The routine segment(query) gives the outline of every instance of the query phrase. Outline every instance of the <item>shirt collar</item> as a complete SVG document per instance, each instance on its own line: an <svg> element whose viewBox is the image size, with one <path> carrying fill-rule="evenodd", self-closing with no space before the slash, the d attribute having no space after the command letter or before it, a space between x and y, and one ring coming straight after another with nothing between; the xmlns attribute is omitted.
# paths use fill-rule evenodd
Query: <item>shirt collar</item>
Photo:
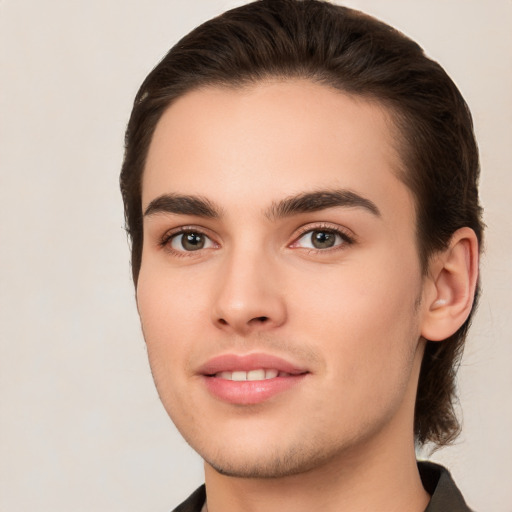
<svg viewBox="0 0 512 512"><path fill-rule="evenodd" d="M448 510L451 512L471 512L471 510L467 505L462 495L454 482L448 470L437 464L421 460L418 464L419 473L425 490L431 495L431 499L425 511L426 512L442 512Z"/></svg>

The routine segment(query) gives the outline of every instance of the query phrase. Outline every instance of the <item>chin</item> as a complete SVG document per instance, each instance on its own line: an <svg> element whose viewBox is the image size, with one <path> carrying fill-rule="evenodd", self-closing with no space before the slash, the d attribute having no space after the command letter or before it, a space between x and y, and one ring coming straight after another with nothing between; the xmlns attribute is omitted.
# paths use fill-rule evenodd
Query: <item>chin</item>
<svg viewBox="0 0 512 512"><path fill-rule="evenodd" d="M230 453L218 453L213 456L206 454L201 454L205 462L220 474L232 477L243 478L271 479L287 477L307 472L325 464L335 454L322 453L319 446L308 445L303 442L298 446L282 446L277 449L269 450L268 446L258 448L256 453L251 453L246 449L235 449L231 446Z"/></svg>
<svg viewBox="0 0 512 512"><path fill-rule="evenodd" d="M281 478L306 472L311 468L306 467L301 457L295 458L293 456L286 458L277 458L254 461L245 461L241 462L235 461L220 460L210 461L205 459L205 462L220 474L231 477L253 479L270 479ZM312 468L316 464L311 464Z"/></svg>

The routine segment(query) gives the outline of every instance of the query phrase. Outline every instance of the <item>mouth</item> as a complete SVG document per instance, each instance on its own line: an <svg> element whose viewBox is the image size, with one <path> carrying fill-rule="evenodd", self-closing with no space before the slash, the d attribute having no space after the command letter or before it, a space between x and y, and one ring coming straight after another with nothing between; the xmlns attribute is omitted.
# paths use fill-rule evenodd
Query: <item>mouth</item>
<svg viewBox="0 0 512 512"><path fill-rule="evenodd" d="M255 369L257 370L246 371L242 370L228 371L222 371L212 376L214 377L236 382L249 381L261 381L273 379L277 377L287 377L293 374L280 371L276 369Z"/></svg>
<svg viewBox="0 0 512 512"><path fill-rule="evenodd" d="M211 359L199 370L208 392L217 399L231 404L244 405L250 405L262 403L293 388L303 380L310 372L306 369L281 358L266 354L252 354L246 355L227 354Z"/></svg>

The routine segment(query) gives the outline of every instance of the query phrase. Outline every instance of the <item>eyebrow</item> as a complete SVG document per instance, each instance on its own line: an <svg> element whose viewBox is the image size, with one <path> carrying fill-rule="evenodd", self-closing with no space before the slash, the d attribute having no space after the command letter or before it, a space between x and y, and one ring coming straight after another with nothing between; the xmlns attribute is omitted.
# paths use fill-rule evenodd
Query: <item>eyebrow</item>
<svg viewBox="0 0 512 512"><path fill-rule="evenodd" d="M284 199L278 202L273 203L266 213L266 216L271 219L276 219L291 216L296 214L312 212L334 207L362 208L379 218L381 215L380 211L375 203L350 190L325 190L308 193L304 193Z"/></svg>
<svg viewBox="0 0 512 512"><path fill-rule="evenodd" d="M273 220L298 214L319 211L334 207L361 208L380 218L380 211L374 202L350 190L324 190L315 192L303 193L289 197L277 202L273 202L265 213L266 217ZM164 194L151 201L144 213L144 217L162 213L168 213L180 215L192 215L207 218L221 218L221 210L206 198L199 196L172 194Z"/></svg>
<svg viewBox="0 0 512 512"><path fill-rule="evenodd" d="M220 217L220 210L210 201L206 198L198 196L171 194L164 194L152 200L144 212L144 217L162 213L168 213L182 215L193 215L208 218L216 218Z"/></svg>

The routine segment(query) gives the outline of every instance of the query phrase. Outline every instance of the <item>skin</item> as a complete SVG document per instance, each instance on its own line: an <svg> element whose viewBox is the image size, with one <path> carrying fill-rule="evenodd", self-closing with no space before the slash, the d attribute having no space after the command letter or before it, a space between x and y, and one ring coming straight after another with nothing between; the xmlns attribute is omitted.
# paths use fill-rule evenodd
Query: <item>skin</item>
<svg viewBox="0 0 512 512"><path fill-rule="evenodd" d="M426 331L444 336L455 324L445 319L444 331L432 316L465 293L454 292L452 274L445 270L445 259L436 259L432 274L422 275L416 244L414 201L408 188L397 178L401 163L395 147L396 134L387 112L378 105L305 81L272 81L234 90L213 87L191 92L178 99L160 119L151 144L143 179L143 211L165 193L192 196L207 200L218 216L151 210L144 217L144 248L136 298L154 379L163 405L186 440L204 458L209 511L262 510L424 510L429 498L421 485L414 456L413 417L415 395ZM210 394L198 369L215 355L257 353L276 355L308 371L299 383L259 404L230 404ZM315 211L276 215L275 205L289 197L320 191L351 191L377 207L378 213L360 205L332 206ZM204 247L196 251L183 248L180 228L200 234ZM311 230L334 236L332 248L313 248ZM456 243L461 256L455 262L468 261L467 250L473 242Z"/></svg>

